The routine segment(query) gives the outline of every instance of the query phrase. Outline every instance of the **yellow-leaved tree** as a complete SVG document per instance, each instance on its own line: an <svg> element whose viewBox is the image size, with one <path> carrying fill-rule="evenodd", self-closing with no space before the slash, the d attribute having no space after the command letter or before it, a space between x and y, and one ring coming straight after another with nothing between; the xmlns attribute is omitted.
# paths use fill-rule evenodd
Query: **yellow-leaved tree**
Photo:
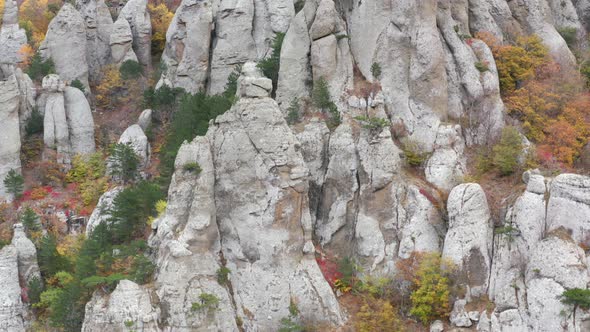
<svg viewBox="0 0 590 332"><path fill-rule="evenodd" d="M59 10L62 2L58 0L25 0L19 8L19 23L27 32L27 36L29 39L29 43L36 49L45 37L50 21L55 17Z"/></svg>
<svg viewBox="0 0 590 332"><path fill-rule="evenodd" d="M152 4L148 4L148 11L150 12L152 29L153 30L152 37L152 54L157 55L161 54L164 50L166 39L166 33L169 26L174 16L174 15L164 3L157 4L159 5Z"/></svg>

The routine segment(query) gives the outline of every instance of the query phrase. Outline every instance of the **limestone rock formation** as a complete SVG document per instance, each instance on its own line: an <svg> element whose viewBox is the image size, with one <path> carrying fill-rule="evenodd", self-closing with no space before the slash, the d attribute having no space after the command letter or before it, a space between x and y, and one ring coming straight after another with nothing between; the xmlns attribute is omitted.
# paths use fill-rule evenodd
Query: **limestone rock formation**
<svg viewBox="0 0 590 332"><path fill-rule="evenodd" d="M127 60L138 61L137 57L133 49L133 35L128 21L123 17L119 17L112 27L112 32L109 40L111 61L116 64L121 64Z"/></svg>
<svg viewBox="0 0 590 332"><path fill-rule="evenodd" d="M6 193L3 180L12 168L19 172L21 165L20 156L21 138L19 120L20 98L20 93L19 86L16 74L9 67L3 66L0 69L0 106L0 140L2 143L0 146L0 180L0 196L6 197Z"/></svg>
<svg viewBox="0 0 590 332"><path fill-rule="evenodd" d="M151 149L150 144L142 128L138 124L134 124L126 129L121 136L118 143L123 144L129 144L133 149L139 158L143 167L148 166L151 154Z"/></svg>
<svg viewBox="0 0 590 332"><path fill-rule="evenodd" d="M31 240L27 238L26 234L25 234L23 225L19 223L14 225L14 233L11 244L16 249L17 255L19 276L26 284L35 278L41 280L40 270L37 261L37 254L35 246Z"/></svg>
<svg viewBox="0 0 590 332"><path fill-rule="evenodd" d="M321 273L313 256L312 228L308 205L308 170L298 149L299 144L289 129L276 103L270 97L270 80L262 77L254 64L246 64L239 82L239 92L242 97L231 110L216 119L206 136L183 146L176 161L176 171L170 191L170 202L166 213L158 223L155 241L159 244L158 264L160 271L157 277L160 298L172 302L168 304L174 321L187 321L186 296L194 301L201 292L214 293L220 300L220 310L208 318L200 315L188 322L205 326L221 322L231 330L235 320L227 318L229 308L233 308L247 330L276 330L281 318L289 315L289 304L293 301L297 304L302 316L310 321L338 325L342 322L342 315L335 297ZM221 265L218 254L224 258L225 266L231 271L230 280L232 287L228 290L207 278ZM202 169L199 176L183 170L183 164L197 161ZM203 267L197 278L192 277L195 273L179 273L198 263Z"/></svg>
<svg viewBox="0 0 590 332"><path fill-rule="evenodd" d="M26 308L21 299L21 288L19 284L18 255L16 248L11 244L0 249L0 283L2 286L2 292L0 292L0 331L7 331L24 332L26 328L27 315Z"/></svg>
<svg viewBox="0 0 590 332"><path fill-rule="evenodd" d="M493 233L490 212L485 193L479 185L470 183L457 186L450 192L447 205L449 217L449 228L444 241L443 257L454 262L461 273L460 283L467 287L468 295L479 296L487 293L488 287L488 282L491 266L492 238Z"/></svg>
<svg viewBox="0 0 590 332"><path fill-rule="evenodd" d="M161 317L160 309L156 306L152 305L152 301L156 298L148 289L133 282L128 280L121 280L115 289L111 294L102 294L101 291L97 291L93 294L93 298L86 304L86 312L82 332L89 332L116 331L124 331L130 329L142 331L152 331L157 332L161 330L157 324Z"/></svg>
<svg viewBox="0 0 590 332"><path fill-rule="evenodd" d="M122 187L116 187L104 193L100 198L95 209L93 211L88 220L86 227L86 235L89 236L94 229L101 223L109 221L110 215L108 211L112 208L114 200L117 196L123 189Z"/></svg>
<svg viewBox="0 0 590 332"><path fill-rule="evenodd" d="M18 22L18 10L17 1L13 0L6 0L4 3L4 10L2 24L0 27L0 64L14 64L22 61L19 51L27 42L27 38L25 30L20 28Z"/></svg>
<svg viewBox="0 0 590 332"><path fill-rule="evenodd" d="M427 180L431 183L444 190L450 191L456 185L461 181L463 176L466 171L466 159L464 155L464 142L461 133L461 128L459 125L453 126L444 126L440 125L434 147L435 151L426 164L425 174Z"/></svg>
<svg viewBox="0 0 590 332"><path fill-rule="evenodd" d="M145 133L151 125L152 123L152 113L153 113L151 109L145 109L140 115L137 123Z"/></svg>
<svg viewBox="0 0 590 332"><path fill-rule="evenodd" d="M176 11L175 16L168 30L166 38L166 47L162 58L167 67L156 87L164 85L182 88L192 93L202 89L212 94L223 93L228 78L236 67L250 61L258 60L269 56L271 44L276 34L286 32L294 15L294 3L290 0L256 0L238 1L184 0Z"/></svg>
<svg viewBox="0 0 590 332"><path fill-rule="evenodd" d="M58 75L64 80L68 81L79 80L88 88L88 78L89 68L87 58L87 43L86 24L81 14L69 3L65 3L56 16L49 25L45 39L39 48L42 57L46 59L51 58L55 65L55 69Z"/></svg>
<svg viewBox="0 0 590 332"><path fill-rule="evenodd" d="M118 15L124 18L129 22L133 37L133 49L139 61L146 69L151 67L151 44L152 30L150 16L147 6L147 0L129 0Z"/></svg>
<svg viewBox="0 0 590 332"><path fill-rule="evenodd" d="M93 118L89 104L82 91L76 88L70 87L66 87L64 91L65 107L69 133L69 137L71 144L71 150L72 154L89 154L95 152L94 127L94 123Z"/></svg>
<svg viewBox="0 0 590 332"><path fill-rule="evenodd" d="M159 85L165 84L169 86L182 88L191 93L195 93L204 88L208 75L211 39L211 34L213 27L213 6L211 2L198 0L184 0L176 11L167 33L166 40L166 47L162 59L166 67L166 71L162 75Z"/></svg>
<svg viewBox="0 0 590 332"><path fill-rule="evenodd" d="M86 98L79 89L71 87L65 87L64 83L58 75L52 74L47 76L43 80L43 87L46 92L46 96L44 108L44 144L47 149L46 158L53 158L49 153L52 149L56 153L55 157L58 162L65 164L69 164L72 156L79 154L83 155L95 152L94 131L94 123L90 107Z"/></svg>
<svg viewBox="0 0 590 332"><path fill-rule="evenodd" d="M86 56L89 72L89 77L95 81L100 78L100 69L110 61L110 38L113 28L113 21L109 9L103 0L76 0L76 7L82 16L85 23L87 43L86 41Z"/></svg>

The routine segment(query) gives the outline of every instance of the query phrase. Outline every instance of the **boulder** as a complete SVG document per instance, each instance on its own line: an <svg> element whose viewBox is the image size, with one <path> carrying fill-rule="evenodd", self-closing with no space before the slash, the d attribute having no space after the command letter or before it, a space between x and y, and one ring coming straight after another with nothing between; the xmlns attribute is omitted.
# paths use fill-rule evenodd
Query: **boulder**
<svg viewBox="0 0 590 332"><path fill-rule="evenodd" d="M142 112L139 117L137 123L145 133L152 123L152 113L153 113L151 109L147 109L143 111Z"/></svg>
<svg viewBox="0 0 590 332"><path fill-rule="evenodd" d="M449 221L449 228L444 241L443 258L448 259L456 264L461 274L458 283L467 287L468 295L477 297L486 293L488 289L488 283L491 266L491 258L493 234L490 212L484 190L477 184L469 183L457 186L450 192L447 205Z"/></svg>
<svg viewBox="0 0 590 332"><path fill-rule="evenodd" d="M471 320L466 310L465 311L466 300L461 299L454 302L453 309L450 314L449 321L454 325L458 327L468 327L472 326Z"/></svg>
<svg viewBox="0 0 590 332"><path fill-rule="evenodd" d="M45 39L39 47L39 51L44 59L52 59L55 65L55 69L57 73L63 80L68 81L79 80L89 91L88 77L89 69L87 59L87 47L86 24L80 13L70 3L65 3L49 25Z"/></svg>
<svg viewBox="0 0 590 332"><path fill-rule="evenodd" d="M156 297L150 290L131 281L127 280L121 280L115 289L111 294L105 294L99 290L94 293L92 298L86 305L86 311L82 328L82 332L121 331L125 331L129 329L158 332L161 331L159 324L161 317L160 309L152 304Z"/></svg>

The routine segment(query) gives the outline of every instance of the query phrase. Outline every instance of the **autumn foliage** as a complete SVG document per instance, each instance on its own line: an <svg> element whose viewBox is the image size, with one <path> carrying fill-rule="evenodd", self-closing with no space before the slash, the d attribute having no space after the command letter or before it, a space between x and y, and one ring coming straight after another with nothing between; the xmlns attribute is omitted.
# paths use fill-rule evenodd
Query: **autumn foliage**
<svg viewBox="0 0 590 332"><path fill-rule="evenodd" d="M550 58L547 50L537 36L519 37L512 46L500 42L488 33L481 33L476 36L485 41L491 48L497 63L501 88L508 114L520 122L524 133L529 140L536 144L540 159L546 164L558 163L569 167L573 164L590 137L589 115L590 99L582 78L576 70L561 66Z"/></svg>
<svg viewBox="0 0 590 332"><path fill-rule="evenodd" d="M55 17L61 6L62 2L58 0L26 0L19 6L19 25L26 30L29 43L36 49L44 39L50 22Z"/></svg>
<svg viewBox="0 0 590 332"><path fill-rule="evenodd" d="M166 33L169 26L174 16L174 15L164 3L157 4L153 4L149 3L148 6L148 11L150 12L152 29L152 53L155 55L161 54L164 49L166 41Z"/></svg>

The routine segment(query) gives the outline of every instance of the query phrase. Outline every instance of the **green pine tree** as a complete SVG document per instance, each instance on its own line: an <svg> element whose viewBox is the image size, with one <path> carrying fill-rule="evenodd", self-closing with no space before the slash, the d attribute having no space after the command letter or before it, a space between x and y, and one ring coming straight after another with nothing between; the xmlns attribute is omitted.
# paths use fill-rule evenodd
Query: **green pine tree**
<svg viewBox="0 0 590 332"><path fill-rule="evenodd" d="M38 217L36 213L29 207L27 207L23 213L20 218L20 221L23 225L24 226L27 233L36 232L40 230L40 226L38 222Z"/></svg>
<svg viewBox="0 0 590 332"><path fill-rule="evenodd" d="M24 179L21 175L17 173L15 169L11 169L8 173L4 180L4 184L8 193L12 194L14 198L19 198L22 194L24 187Z"/></svg>
<svg viewBox="0 0 590 332"><path fill-rule="evenodd" d="M135 180L138 176L138 170L140 163L139 156L135 152L130 144L117 143L111 148L110 165L110 171L112 176L125 184Z"/></svg>

